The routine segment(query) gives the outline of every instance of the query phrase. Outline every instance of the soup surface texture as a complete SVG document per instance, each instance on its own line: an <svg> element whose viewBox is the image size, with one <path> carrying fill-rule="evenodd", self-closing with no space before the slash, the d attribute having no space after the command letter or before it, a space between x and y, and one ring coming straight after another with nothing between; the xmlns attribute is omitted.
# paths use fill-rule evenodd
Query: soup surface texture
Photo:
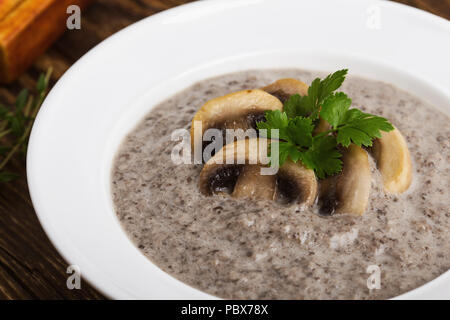
<svg viewBox="0 0 450 320"><path fill-rule="evenodd" d="M371 157L372 185L369 204L366 213L360 217L337 215L324 217L317 214L317 208L302 210L294 205L287 207L271 201L253 201L228 198L220 196L206 197L199 193L198 182L202 165L187 164L177 165L171 161L172 148L180 141L171 141L171 133L178 128L189 129L192 116L207 100L235 91L262 87L280 78L293 77L309 84L316 77L323 78L327 74L293 69L252 71L229 74L197 83L153 108L134 130L126 137L117 153L112 172L112 194L116 212L125 231L141 252L164 271L186 283L218 297L237 299L373 299L390 298L415 288L442 274L450 268L450 215L449 207L450 171L450 120L448 116L412 95L386 83L348 76L341 89L353 99L353 105L365 111L388 118L405 135L413 162L413 183L406 193L399 195L386 194L383 189L380 176ZM379 266L381 273L381 288L369 290L367 284L370 275L367 271L371 265Z"/></svg>

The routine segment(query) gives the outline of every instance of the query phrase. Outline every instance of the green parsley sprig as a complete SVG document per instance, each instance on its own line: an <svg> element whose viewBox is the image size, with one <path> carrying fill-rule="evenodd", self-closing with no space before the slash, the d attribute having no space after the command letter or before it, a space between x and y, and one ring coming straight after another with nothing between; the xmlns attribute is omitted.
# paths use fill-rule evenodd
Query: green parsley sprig
<svg viewBox="0 0 450 320"><path fill-rule="evenodd" d="M15 154L21 152L25 155L26 151L29 135L36 116L39 109L43 102L48 90L48 84L52 71L50 68L46 74L41 74L37 82L35 96L29 93L27 89L21 90L16 99L15 106L9 108L0 104L0 182L8 182L18 177L17 174L5 170L6 166Z"/></svg>
<svg viewBox="0 0 450 320"><path fill-rule="evenodd" d="M257 123L257 129L267 129L265 136L270 137L270 129L279 129L279 150L278 159L280 167L289 158L294 162L300 161L308 168L313 170L320 179L339 173L342 169L341 152L339 147L347 147L352 143L361 146L372 146L373 139L381 137L381 131L390 131L394 129L387 119L363 112L355 108L350 108L352 101L344 92L335 92L343 83L348 70L344 69L329 75L324 79L316 78L308 89L308 95L302 96L297 94L293 95L284 103L283 110L267 111L265 115L266 121ZM316 135L312 135L319 122L319 117L330 124L330 129ZM260 131L263 136L265 131Z"/></svg>

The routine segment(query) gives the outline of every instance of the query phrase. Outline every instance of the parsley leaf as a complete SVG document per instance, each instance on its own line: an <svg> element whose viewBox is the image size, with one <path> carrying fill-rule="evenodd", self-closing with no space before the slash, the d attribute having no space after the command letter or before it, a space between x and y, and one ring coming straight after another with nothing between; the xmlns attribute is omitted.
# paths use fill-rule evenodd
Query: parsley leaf
<svg viewBox="0 0 450 320"><path fill-rule="evenodd" d="M286 128L288 124L288 117L286 113L279 110L275 110L273 111L268 111L265 113L266 121L272 128L277 128L281 129L282 128Z"/></svg>
<svg viewBox="0 0 450 320"><path fill-rule="evenodd" d="M285 112L281 112L278 110L266 112L266 122L258 122L256 127L260 130L265 129L268 131L260 131L260 135L272 138L271 130L275 129L279 130L279 154L278 159L274 158L274 160L278 160L279 165L281 165L286 161L287 157L290 157L292 161L297 162L300 157L301 148L307 148L311 147L313 138L312 133L315 128L311 119L302 117L288 118Z"/></svg>
<svg viewBox="0 0 450 320"><path fill-rule="evenodd" d="M279 129L279 134L278 138L280 139L287 140L286 127L287 129L289 121L288 117L285 112L281 112L280 110L271 110L265 112L265 116L266 120L265 122L257 122L257 129L261 130L262 129L267 131L260 131L260 134L268 138L272 138L271 131L273 129Z"/></svg>
<svg viewBox="0 0 450 320"><path fill-rule="evenodd" d="M345 79L346 74L347 76L348 69L342 69L332 74L327 76L322 82L321 80L321 93L320 97L321 101L322 101L340 87Z"/></svg>
<svg viewBox="0 0 450 320"><path fill-rule="evenodd" d="M375 138L381 138L381 131L390 131L395 128L385 118L366 113L364 113L358 109L351 109L347 111L343 120L343 126L338 129L337 142L347 148L352 142L359 146L372 146L372 140Z"/></svg>
<svg viewBox="0 0 450 320"><path fill-rule="evenodd" d="M353 100L349 99L345 93L339 92L340 93L333 94L327 97L323 103L321 111L320 116L329 123L332 127L336 129L336 128L343 123L344 119L352 101Z"/></svg>
<svg viewBox="0 0 450 320"><path fill-rule="evenodd" d="M301 96L299 94L295 94L290 96L288 100L284 103L283 109L289 117L297 117L295 116L307 117L315 112L315 103L311 100L311 95Z"/></svg>
<svg viewBox="0 0 450 320"><path fill-rule="evenodd" d="M295 145L290 142L286 142L280 141L279 144L279 152L278 163L280 167L284 164L288 157L290 157L292 161L297 162L300 157L300 152ZM277 160L275 154L275 161Z"/></svg>
<svg viewBox="0 0 450 320"><path fill-rule="evenodd" d="M347 73L347 68L336 72L328 76L323 81L319 78L314 79L309 88L306 96L301 96L297 94L292 95L284 104L283 109L289 117L293 118L297 116L305 117L309 117L313 120L318 119L322 103L329 95L339 88L344 80Z"/></svg>
<svg viewBox="0 0 450 320"><path fill-rule="evenodd" d="M310 109L312 110L311 114L311 118L313 119L317 119L318 117L319 110L320 106L321 88L321 82L319 78L316 78L311 84L308 89L308 94L303 100L308 104Z"/></svg>
<svg viewBox="0 0 450 320"><path fill-rule="evenodd" d="M346 148L352 142L359 146L372 146L372 139L381 137L381 131L389 131L393 130L393 126L385 118L365 113L358 109L350 109L351 101L346 94L341 92L331 95L324 101L320 115L325 120L331 125L333 129L337 130L337 142Z"/></svg>
<svg viewBox="0 0 450 320"><path fill-rule="evenodd" d="M301 147L310 147L312 144L312 134L314 127L310 118L298 117L291 119L290 118L288 126L286 130L287 139L292 142Z"/></svg>
<svg viewBox="0 0 450 320"><path fill-rule="evenodd" d="M342 170L342 162L339 158L343 155L336 149L337 145L336 138L332 136L315 136L313 139L312 146L309 150L301 154L301 159L304 165L308 168L314 170L317 176L321 179L325 178L328 175L334 175Z"/></svg>
<svg viewBox="0 0 450 320"><path fill-rule="evenodd" d="M279 129L279 139L290 142L301 147L307 147L311 146L312 140L312 133L315 128L311 119L302 117L288 118L287 114L278 110L266 111L265 115L266 117L266 122L257 122L257 128L260 130L265 128L268 132L259 132L266 137L271 137L271 129Z"/></svg>
<svg viewBox="0 0 450 320"><path fill-rule="evenodd" d="M302 101L302 97L298 94L295 94L290 96L286 102L284 103L283 110L288 116L289 117L293 118L297 116L306 116L311 113L312 110L307 109L303 109L301 99Z"/></svg>

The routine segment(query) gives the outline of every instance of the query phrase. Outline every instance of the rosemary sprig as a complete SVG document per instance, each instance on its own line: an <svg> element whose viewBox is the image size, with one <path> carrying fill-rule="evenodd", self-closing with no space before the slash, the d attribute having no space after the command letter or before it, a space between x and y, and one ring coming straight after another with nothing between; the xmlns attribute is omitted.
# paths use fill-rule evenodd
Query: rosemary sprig
<svg viewBox="0 0 450 320"><path fill-rule="evenodd" d="M48 86L52 71L51 67L45 74L41 74L36 85L36 95L31 95L27 89L23 89L17 97L15 106L10 108L0 105L0 183L4 182L8 182L18 177L18 175L14 173L5 170L5 168L14 155L19 152L26 153L29 137L34 120L43 102L48 91Z"/></svg>

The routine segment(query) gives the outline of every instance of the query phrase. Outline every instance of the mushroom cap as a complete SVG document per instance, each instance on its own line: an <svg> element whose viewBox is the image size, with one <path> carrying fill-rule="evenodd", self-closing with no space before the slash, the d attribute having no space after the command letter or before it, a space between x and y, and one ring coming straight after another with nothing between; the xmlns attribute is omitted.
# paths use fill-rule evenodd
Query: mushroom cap
<svg viewBox="0 0 450 320"><path fill-rule="evenodd" d="M389 132L382 132L382 137L374 140L372 151L383 180L384 189L390 193L399 194L407 190L411 184L412 180L412 164L409 150L405 139L399 130L396 128Z"/></svg>
<svg viewBox="0 0 450 320"><path fill-rule="evenodd" d="M206 162L200 174L200 178L199 185L201 193L205 195L212 195L214 192L213 187L218 185L220 179L237 179L241 172L244 165L262 165L264 157L267 157L267 149L259 147L261 142L264 143L269 143L269 140L261 138L259 139L255 138L251 139L240 140L226 145L218 152ZM234 182L224 181L225 182L233 183L232 189L234 189ZM234 190L227 190L232 192Z"/></svg>
<svg viewBox="0 0 450 320"><path fill-rule="evenodd" d="M298 204L301 204L305 206L309 206L313 205L317 196L318 188L317 178L313 170L307 168L299 162L295 163L288 159L279 169L278 178L278 190L277 188L278 197L296 198ZM287 181L290 184L286 184Z"/></svg>
<svg viewBox="0 0 450 320"><path fill-rule="evenodd" d="M199 186L202 193L207 196L225 190L229 193L234 193L236 184L239 178L239 191L233 196L242 196L241 185L245 185L251 194L246 196L252 198L263 198L265 199L276 198L282 202L295 202L308 207L314 203L317 193L317 180L313 170L308 169L299 163L295 163L289 160L284 163L275 174L276 176L276 184L273 197L268 190L271 190L273 180L265 176L257 177L258 181L262 185L255 187L249 187L249 181L254 184L255 178L255 174L253 173L246 182L241 180L241 174L246 172L247 166L257 166L258 168L267 166L267 145L272 141L264 138L254 138L250 139L240 140L225 146L208 161L203 168L200 174ZM261 197L255 196L255 192L264 192L265 195ZM255 172L254 169L248 171Z"/></svg>
<svg viewBox="0 0 450 320"><path fill-rule="evenodd" d="M275 96L283 102L285 102L291 95L298 94L302 96L307 95L308 85L296 79L290 78L283 78L285 79L280 79L269 85L261 89Z"/></svg>
<svg viewBox="0 0 450 320"><path fill-rule="evenodd" d="M246 198L256 200L274 200L276 195L276 191L277 179L276 175L261 175L261 165L244 165L238 177L232 193L231 195L236 198Z"/></svg>
<svg viewBox="0 0 450 320"><path fill-rule="evenodd" d="M282 110L283 105L276 97L262 90L256 89L252 90L244 90L228 94L224 96L212 99L205 103L197 112L192 119L191 128L191 142L193 147L195 142L202 144L203 133L210 128L224 129L229 127L233 129L247 129L251 127L250 122L252 122L251 116L257 116L264 115L265 110ZM202 122L202 127L201 136L195 136L196 126L197 121ZM250 116L250 119L245 118Z"/></svg>
<svg viewBox="0 0 450 320"><path fill-rule="evenodd" d="M342 214L361 215L365 212L368 204L371 185L371 172L367 152L356 144L351 144L343 153L343 170L339 175L330 177L320 182L320 194L319 198L321 212L326 215L336 213Z"/></svg>
<svg viewBox="0 0 450 320"><path fill-rule="evenodd" d="M362 215L367 208L371 186L371 172L367 152L357 145L351 144L343 154L343 170L336 183L336 192L338 203L336 210L337 213L347 213L357 215Z"/></svg>

